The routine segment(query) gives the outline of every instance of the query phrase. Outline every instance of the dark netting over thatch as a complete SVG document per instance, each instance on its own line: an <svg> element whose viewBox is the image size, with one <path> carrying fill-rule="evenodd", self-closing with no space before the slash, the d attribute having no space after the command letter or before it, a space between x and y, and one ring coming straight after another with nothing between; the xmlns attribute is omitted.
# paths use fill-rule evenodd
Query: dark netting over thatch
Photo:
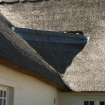
<svg viewBox="0 0 105 105"><path fill-rule="evenodd" d="M21 37L11 30L12 29L8 27L7 24L6 24L0 20L0 57L3 58L4 58L21 67L25 68L26 70L27 71L33 74L33 75L37 75L43 79L47 80L48 81L53 84L59 88L63 90L67 90L68 89L64 82L63 82L61 77L59 73L50 65L37 53L35 49L34 49Z"/></svg>
<svg viewBox="0 0 105 105"><path fill-rule="evenodd" d="M60 73L64 74L63 73L65 72L66 68L71 62L78 52L82 50L82 49L86 43L86 37L84 37L82 32L79 31L75 32L65 32L67 33L61 32L44 31L34 30L28 29L16 28L9 23L6 19L5 20L1 14L0 27L0 57L8 60L15 64L24 68L29 72L33 74L33 75L37 75L48 81L49 81L54 84L59 88L66 90L68 89L68 88L62 78ZM70 58L71 60L71 61L69 60Z"/></svg>
<svg viewBox="0 0 105 105"><path fill-rule="evenodd" d="M15 32L16 32L26 40L32 47L36 49L39 54L52 66L59 72L63 74L68 66L72 63L73 58L80 52L86 43L86 39L87 40L85 36L84 36L82 32L80 33L79 31L75 32L70 32L66 33L62 32L44 31L28 29L22 28L24 29L19 28L15 28Z"/></svg>
<svg viewBox="0 0 105 105"><path fill-rule="evenodd" d="M51 0L47 1L32 3L20 3L9 5L0 5L0 9L3 14L15 25L21 27L37 29L46 30L62 31L81 30L85 33L85 36L89 36L90 40L81 53L78 54L73 60L70 66L65 71L64 76L63 74L64 81L66 81L71 89L75 91L105 91L105 1L103 0Z"/></svg>

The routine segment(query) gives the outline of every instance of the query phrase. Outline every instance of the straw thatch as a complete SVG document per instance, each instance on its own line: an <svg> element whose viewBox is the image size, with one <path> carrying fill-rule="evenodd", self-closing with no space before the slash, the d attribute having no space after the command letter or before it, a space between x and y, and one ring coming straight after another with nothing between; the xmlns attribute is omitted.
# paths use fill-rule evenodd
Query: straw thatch
<svg viewBox="0 0 105 105"><path fill-rule="evenodd" d="M0 3L13 3L26 2L35 2L40 0L0 0Z"/></svg>
<svg viewBox="0 0 105 105"><path fill-rule="evenodd" d="M0 19L0 59L5 59L13 63L14 64L19 66L25 69L25 72L29 72L28 73L33 75L36 76L36 75L47 81L51 81L49 82L54 85L58 88L64 90L68 90L68 88L62 79L59 73L50 65L37 53L35 49L34 49L20 36L11 30L11 28L9 28L7 24Z"/></svg>
<svg viewBox="0 0 105 105"><path fill-rule="evenodd" d="M53 0L49 1L37 3L31 4L33 3L18 4L8 5L1 5L0 7L1 11L11 22L17 26L37 29L52 30L60 31L61 30L81 30L85 32L85 36L89 36L90 38L89 42L88 43L82 52L75 57L72 63L69 67L67 67L66 71L63 76L64 81L66 81L71 89L74 91L105 91L105 8L104 10L105 5L105 1L101 0L64 0L56 1Z"/></svg>

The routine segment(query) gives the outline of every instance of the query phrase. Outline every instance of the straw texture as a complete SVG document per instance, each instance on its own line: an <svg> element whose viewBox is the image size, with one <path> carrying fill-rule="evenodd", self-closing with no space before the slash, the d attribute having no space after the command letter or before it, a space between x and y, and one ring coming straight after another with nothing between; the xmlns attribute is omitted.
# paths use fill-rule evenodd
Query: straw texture
<svg viewBox="0 0 105 105"><path fill-rule="evenodd" d="M51 30L59 31L68 30L68 31L73 30L81 30L86 33L84 35L91 38L81 53L76 56L73 61L71 65L67 67L65 72L63 75L63 79L69 86L73 91L105 91L105 8L104 10L105 5L105 1L101 0L62 0L58 1L50 0L51 1L47 1L35 3L24 3L8 5L1 5L0 8L2 13L15 25L20 27L24 27L36 29Z"/></svg>

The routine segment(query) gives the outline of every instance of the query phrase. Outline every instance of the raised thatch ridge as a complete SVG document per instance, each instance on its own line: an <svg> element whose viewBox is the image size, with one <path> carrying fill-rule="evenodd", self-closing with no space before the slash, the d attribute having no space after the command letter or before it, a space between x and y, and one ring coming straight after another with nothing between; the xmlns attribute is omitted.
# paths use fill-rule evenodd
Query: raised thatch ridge
<svg viewBox="0 0 105 105"><path fill-rule="evenodd" d="M35 49L34 49L21 37L14 32L13 31L10 27L5 23L8 23L8 21L6 22L4 21L5 19L2 21L2 19L0 19L0 57L6 59L15 64L26 69L27 69L27 71L34 75L37 75L43 79L47 80L45 81L51 81L49 82L53 84L57 87L63 90L68 90L68 89L66 85L63 81L59 73L50 65L37 53ZM2 18L2 15L1 16Z"/></svg>
<svg viewBox="0 0 105 105"><path fill-rule="evenodd" d="M27 71L33 75L36 75L48 81L53 84L57 87L63 90L69 90L68 86L66 84L62 79L61 72L62 74L65 72L65 68L67 67L69 62L68 61L70 58L72 62L72 60L76 55L82 49L86 43L86 37L84 37L82 32L78 31L64 32L43 31L38 30L24 29L14 27L11 23L9 23L1 14L0 19L0 57L10 61L18 66L22 67L26 69L25 72ZM39 54L40 53L48 62L45 61ZM36 49L40 49L38 54L36 50ZM43 49L44 46L48 48L47 49ZM54 61L51 59L55 58ZM50 49L51 46L53 50ZM56 61L60 63L55 63ZM47 52L44 51L46 50ZM59 48L60 46L60 50ZM67 63L66 61L67 59Z"/></svg>

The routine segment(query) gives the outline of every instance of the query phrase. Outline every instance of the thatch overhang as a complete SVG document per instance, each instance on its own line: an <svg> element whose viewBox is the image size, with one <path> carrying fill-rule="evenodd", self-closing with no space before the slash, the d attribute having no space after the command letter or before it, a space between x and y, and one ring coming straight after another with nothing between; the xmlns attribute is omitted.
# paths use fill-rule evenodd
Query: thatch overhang
<svg viewBox="0 0 105 105"><path fill-rule="evenodd" d="M53 84L57 87L63 90L68 90L67 86L66 85L63 81L59 73L50 65L37 53L35 49L34 49L21 37L14 32L7 26L6 25L1 19L0 21L0 57L6 59L15 64L24 68L27 68L25 69L30 71L28 72L30 72L43 78L46 80L50 81Z"/></svg>
<svg viewBox="0 0 105 105"><path fill-rule="evenodd" d="M71 56L72 49L67 47L66 49L66 46L76 46L76 48L74 50L75 53L71 59L72 60L75 55L76 57L77 52L79 52L83 48L86 43L86 37L84 37L82 32L69 32L63 33L65 32L59 32L43 31L26 29L16 28L13 26L6 24L9 22L4 19L6 21L2 21L2 15L1 14L0 27L0 55L1 59L7 59L7 61L9 61L25 69L26 71L24 72L29 72L34 75L36 75L47 81L48 81L52 84L53 84L58 88L64 90L70 90L70 89L62 79L62 77L61 73L64 74L61 71L66 69L63 69L60 71L56 69L63 65L62 64L63 62L65 67L67 66L65 62L64 64L65 58L65 53L63 54L59 57L56 57L61 53L66 50L68 50L70 55L68 56ZM56 64L54 61L55 61L58 60L59 60L59 64ZM44 48L47 47L47 49L43 49L43 43L45 46ZM36 49L40 49L38 54L36 50ZM47 50L55 49L50 52ZM55 57L53 62L51 59L53 58L54 57ZM57 45L61 45L59 46L56 49L56 47ZM43 55L44 56L40 56L39 53ZM39 44L40 44L40 46L36 46ZM50 49L51 46L54 47ZM60 46L60 51L59 53L59 48ZM43 52L43 51L47 51L48 52ZM49 55L47 58L47 54ZM50 56L50 55L54 54L52 55L54 56ZM47 62L46 62L48 59L48 64ZM49 44L51 44L51 45L50 47ZM55 52L56 52L55 54L53 53ZM58 55L55 55L56 53ZM44 59L46 59L46 61L45 61ZM54 64L52 65L52 62ZM63 61L62 59L63 57ZM53 66L54 65L54 68Z"/></svg>
<svg viewBox="0 0 105 105"><path fill-rule="evenodd" d="M19 3L8 5L4 5L0 6L0 9L3 14L14 24L19 27L24 27L36 29L50 30L54 30L58 31L63 30L63 31L68 30L82 30L85 34L86 37L90 37L90 39L88 43L85 47L73 60L70 66L66 69L64 74L63 75L63 79L69 86L73 91L105 91L105 7L105 1L101 0L96 0L98 1L92 0L91 1L85 0L62 0L58 1L52 0L47 1L49 2L31 3Z"/></svg>

